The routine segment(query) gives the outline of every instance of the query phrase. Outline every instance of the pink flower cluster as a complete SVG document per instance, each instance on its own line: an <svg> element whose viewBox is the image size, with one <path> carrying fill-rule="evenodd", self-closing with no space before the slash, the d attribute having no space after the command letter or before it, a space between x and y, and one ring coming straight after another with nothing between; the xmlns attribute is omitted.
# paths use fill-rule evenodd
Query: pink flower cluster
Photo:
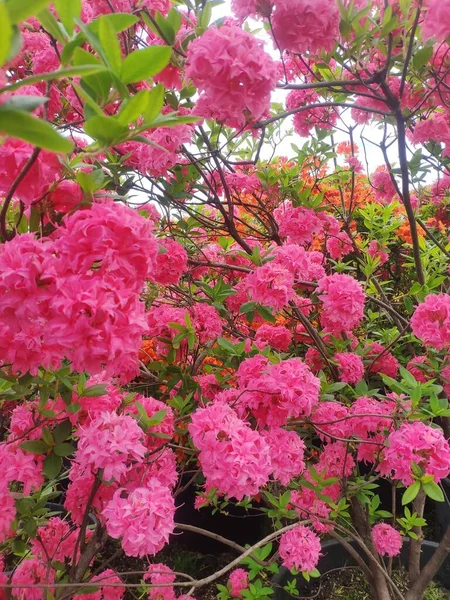
<svg viewBox="0 0 450 600"><path fill-rule="evenodd" d="M269 447L261 435L257 432L252 430L249 425L239 418L233 409L221 402L215 402L205 408L201 408L194 412L189 429L194 444L200 451L199 458L206 481L207 489L216 488L221 494L241 500L246 496L253 496L257 494L260 488L266 484L272 470Z"/></svg>
<svg viewBox="0 0 450 600"><path fill-rule="evenodd" d="M298 526L284 533L281 537L279 547L279 552L284 566L290 569L294 568L302 572L309 572L314 570L318 563L321 553L321 546L319 537L310 529L299 524Z"/></svg>
<svg viewBox="0 0 450 600"><path fill-rule="evenodd" d="M441 430L427 425L421 422L403 423L400 428L389 435L388 446L384 451L383 459L380 465L380 472L384 475L391 475L393 479L400 480L406 486L410 485L414 480L412 473L412 462L416 463L422 470L424 475L432 475L436 483L448 476L450 469L450 447Z"/></svg>
<svg viewBox="0 0 450 600"><path fill-rule="evenodd" d="M364 377L364 365L361 357L353 353L336 353L334 359L337 363L340 375L340 380L347 383L354 384L358 383Z"/></svg>
<svg viewBox="0 0 450 600"><path fill-rule="evenodd" d="M288 352L292 339L292 333L286 327L282 326L262 325L264 326L259 327L255 339L255 343L259 348L263 348L267 345L281 352Z"/></svg>
<svg viewBox="0 0 450 600"><path fill-rule="evenodd" d="M439 350L450 347L450 295L444 294L430 294L425 299L416 309L411 319L411 325L413 333L427 345L431 346Z"/></svg>
<svg viewBox="0 0 450 600"><path fill-rule="evenodd" d="M288 201L273 211L274 216L278 224L279 232L280 236L287 238L289 243L301 244L302 245L310 244L313 240L313 236L321 231L323 227L322 222L316 214L314 210L303 207L293 207L291 203Z"/></svg>
<svg viewBox="0 0 450 600"><path fill-rule="evenodd" d="M294 244L286 244L276 248L274 263L279 264L293 274L296 280L307 281L315 281L325 276L325 267L324 269L325 257L321 252L315 251L308 251L300 245Z"/></svg>
<svg viewBox="0 0 450 600"><path fill-rule="evenodd" d="M258 267L246 277L245 282L246 289L251 300L264 305L271 307L276 310L280 310L288 304L294 297L294 288L293 290L294 279L293 275L287 269L280 265L273 262L269 262L262 266Z"/></svg>
<svg viewBox="0 0 450 600"><path fill-rule="evenodd" d="M101 514L105 519L107 532L112 538L121 539L122 548L128 556L136 556L155 555L169 541L169 537L174 529L174 514L175 510L174 501L169 489L160 483L159 479L153 478L148 481L147 487L139 487L127 494L123 489L118 489Z"/></svg>
<svg viewBox="0 0 450 600"><path fill-rule="evenodd" d="M320 380L314 376L308 366L299 359L295 358L284 360L277 364L270 364L268 359L260 355L244 360L239 367L236 376L239 386L240 395L238 405L243 412L250 409L260 426L278 427L284 425L290 417L296 418L311 414L313 407L319 402Z"/></svg>
<svg viewBox="0 0 450 600"><path fill-rule="evenodd" d="M397 556L400 554L403 541L400 533L390 525L385 523L378 523L372 529L372 537L377 552L382 556L387 556L392 557Z"/></svg>
<svg viewBox="0 0 450 600"><path fill-rule="evenodd" d="M106 481L114 480L120 481L130 468L130 460L142 461L146 452L146 448L143 444L144 433L136 421L130 416L117 414L113 412L109 413L106 412L92 421L87 427L81 428L78 434L79 440L76 455L77 462L85 467L90 467L94 473L102 469L102 478Z"/></svg>
<svg viewBox="0 0 450 600"><path fill-rule="evenodd" d="M171 584L175 582L176 577L172 570L172 569L161 563L155 563L150 565L143 579L152 586L147 593L149 600L175 600L176 596L173 587L166 584ZM158 584L165 584L159 588Z"/></svg>
<svg viewBox="0 0 450 600"><path fill-rule="evenodd" d="M231 595L235 598L242 598L242 591L248 588L248 578L248 572L241 568L238 568L231 572L229 578L229 583Z"/></svg>
<svg viewBox="0 0 450 600"><path fill-rule="evenodd" d="M432 38L439 42L444 42L450 35L450 0L430 0L427 4L427 11L422 26L422 36L425 41Z"/></svg>
<svg viewBox="0 0 450 600"><path fill-rule="evenodd" d="M335 273L335 274L321 278L318 283L319 298L322 302L323 308L321 315L321 320L324 327L327 331L336 335L345 332L350 332L360 323L363 318L364 303L365 297L360 283L350 276L343 274Z"/></svg>
<svg viewBox="0 0 450 600"><path fill-rule="evenodd" d="M272 18L273 28L273 34L277 44L284 50L302 53L309 51L315 53L322 50L331 51L335 42L339 37L339 24L340 18L336 0L275 0L275 11Z"/></svg>
<svg viewBox="0 0 450 600"><path fill-rule="evenodd" d="M134 377L138 366L137 355L145 326L144 305L138 298L148 275L153 271L157 253L157 245L152 232L152 224L122 204L98 203L67 218L51 240L36 241L31 234L23 234L4 244L0 251L0 348L3 360L12 364L15 371L36 373L39 366L56 369L64 358L71 360L74 369L94 374L106 369L108 374L120 374L124 379Z"/></svg>
<svg viewBox="0 0 450 600"><path fill-rule="evenodd" d="M160 249L156 259L155 270L151 277L155 282L161 285L176 285L187 268L187 253L180 243L170 239L165 239L160 245Z"/></svg>
<svg viewBox="0 0 450 600"><path fill-rule="evenodd" d="M195 113L207 117L211 117L231 127L242 128L250 121L257 121L269 111L271 93L275 88L278 76L278 70L275 62L263 49L260 41L234 24L226 24L219 28L213 27L191 43L188 49L186 77L191 79L200 92L200 97L194 110Z"/></svg>

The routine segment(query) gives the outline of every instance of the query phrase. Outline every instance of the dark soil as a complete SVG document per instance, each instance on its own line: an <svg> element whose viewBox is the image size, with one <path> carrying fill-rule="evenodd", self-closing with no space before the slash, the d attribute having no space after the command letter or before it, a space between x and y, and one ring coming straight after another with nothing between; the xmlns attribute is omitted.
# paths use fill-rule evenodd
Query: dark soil
<svg viewBox="0 0 450 600"><path fill-rule="evenodd" d="M328 573L319 578L310 591L308 596L296 596L297 600L372 600L371 592L365 577L357 567L346 567L337 571ZM450 592L444 590L434 583L429 586L424 595L424 600L450 600ZM401 592L406 592L408 589L408 580L406 570L399 570L393 572L392 578Z"/></svg>

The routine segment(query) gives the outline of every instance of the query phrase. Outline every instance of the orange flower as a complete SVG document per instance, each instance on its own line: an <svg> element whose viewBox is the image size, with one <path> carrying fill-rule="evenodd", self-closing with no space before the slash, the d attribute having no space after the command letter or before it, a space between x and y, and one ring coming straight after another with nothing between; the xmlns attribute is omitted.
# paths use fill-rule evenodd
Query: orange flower
<svg viewBox="0 0 450 600"><path fill-rule="evenodd" d="M147 365L149 362L157 360L159 356L154 348L154 340L143 340L140 351L139 349L138 357L140 361Z"/></svg>

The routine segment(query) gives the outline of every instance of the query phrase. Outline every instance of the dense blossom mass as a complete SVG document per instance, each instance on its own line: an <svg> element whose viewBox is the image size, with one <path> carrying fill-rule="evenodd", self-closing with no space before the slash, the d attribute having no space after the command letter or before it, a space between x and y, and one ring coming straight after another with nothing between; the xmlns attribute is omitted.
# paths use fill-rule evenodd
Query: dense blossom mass
<svg viewBox="0 0 450 600"><path fill-rule="evenodd" d="M120 600L133 596L155 600L190 600L206 584L217 585L217 599L267 600L281 566L303 580L320 577L327 536L355 541L364 562L371 598L393 600L391 559L408 554L405 598L419 600L439 567L434 559L421 569L421 544L425 532L431 534L430 505L448 501L445 481L450 473L450 235L450 0L230 0L228 15L212 0L37 0L0 2L0 600ZM216 543L227 546L234 558L213 572ZM435 556L445 559L450 537L448 529ZM193 535L197 543L195 560L184 549Z"/></svg>

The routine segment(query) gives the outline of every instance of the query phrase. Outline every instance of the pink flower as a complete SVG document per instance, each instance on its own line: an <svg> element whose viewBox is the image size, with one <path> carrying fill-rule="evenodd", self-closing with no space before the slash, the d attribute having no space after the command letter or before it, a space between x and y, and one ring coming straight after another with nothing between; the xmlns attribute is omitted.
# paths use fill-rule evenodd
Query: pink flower
<svg viewBox="0 0 450 600"><path fill-rule="evenodd" d="M398 375L399 364L398 360L378 342L370 342L366 347L368 350L366 357L370 366L369 373L382 373L394 379Z"/></svg>
<svg viewBox="0 0 450 600"><path fill-rule="evenodd" d="M383 250L381 248L379 244L376 240L372 240L369 245L367 251L368 255L374 258L378 258L378 265L381 266L387 262L389 257L389 254Z"/></svg>
<svg viewBox="0 0 450 600"><path fill-rule="evenodd" d="M240 21L244 20L248 17L254 18L259 15L268 17L271 13L273 5L273 0L232 0L231 6L233 12Z"/></svg>
<svg viewBox="0 0 450 600"><path fill-rule="evenodd" d="M372 179L372 185L374 189L374 195L376 199L385 204L391 203L396 194L396 190L392 181L391 175L387 171L385 168L380 168L373 174Z"/></svg>
<svg viewBox="0 0 450 600"><path fill-rule="evenodd" d="M425 356L415 356L407 363L406 368L414 377L418 382L422 383L426 383L430 379L430 375L426 370L430 368L429 359Z"/></svg>
<svg viewBox="0 0 450 600"><path fill-rule="evenodd" d="M423 341L427 345L431 346L439 350L446 348L450 345L450 295L444 294L429 294L420 305L416 309L411 319L411 325L413 334Z"/></svg>
<svg viewBox="0 0 450 600"><path fill-rule="evenodd" d="M372 529L372 538L377 552L382 556L387 556L392 557L397 556L400 554L403 541L400 533L390 525L385 523L378 523Z"/></svg>
<svg viewBox="0 0 450 600"><path fill-rule="evenodd" d="M422 36L425 41L432 38L439 42L444 42L450 35L450 0L429 0L427 5L428 7L422 27Z"/></svg>
<svg viewBox="0 0 450 600"><path fill-rule="evenodd" d="M282 205L273 211L274 216L278 224L280 236L288 238L289 243L304 245L312 243L314 234L319 233L322 229L322 222L317 216L314 210L303 207L293 208L290 202L286 202Z"/></svg>
<svg viewBox="0 0 450 600"><path fill-rule="evenodd" d="M43 198L51 185L56 182L61 172L61 164L56 154L42 150L36 160L14 192L14 198L23 202L27 207ZM30 144L11 137L6 139L0 147L0 195L4 196L32 154L33 148Z"/></svg>
<svg viewBox="0 0 450 600"><path fill-rule="evenodd" d="M215 402L204 408L197 409L192 416L192 423L188 426L194 444L200 451L199 459L205 476L208 489L215 488L222 494L241 500L246 496L253 496L257 494L260 487L266 484L272 469L269 448L262 436L257 432L252 430L247 423L240 419L231 407L221 402Z"/></svg>
<svg viewBox="0 0 450 600"><path fill-rule="evenodd" d="M152 450L161 446L169 439L173 437L174 433L174 417L173 410L165 403L152 397L144 396L140 394L136 394L133 399L133 403L125 408L125 412L134 415L139 415L136 403L139 403L144 409L147 415L150 420L154 417L156 412L164 411L165 414L160 423L149 426L146 430L146 436L145 443L148 449ZM163 437L158 437L160 433Z"/></svg>
<svg viewBox="0 0 450 600"><path fill-rule="evenodd" d="M282 49L302 53L309 51L315 53L322 50L331 51L336 41L339 37L339 23L340 19L337 4L332 0L275 0L275 11L272 18L274 38Z"/></svg>
<svg viewBox="0 0 450 600"><path fill-rule="evenodd" d="M340 260L347 255L353 251L353 244L351 239L346 232L341 232L335 236L332 236L327 239L326 246L328 252L331 258L335 260Z"/></svg>
<svg viewBox="0 0 450 600"><path fill-rule="evenodd" d="M143 445L144 433L133 417L111 413L104 413L94 420L86 427L80 429L78 447L76 454L76 459L79 464L88 467L88 473L91 467L95 471L102 470L102 476L105 481L115 480L120 481L125 473L131 468L131 461L142 462L147 448Z"/></svg>
<svg viewBox="0 0 450 600"><path fill-rule="evenodd" d="M4 487L2 482L2 487L0 490L0 505L2 508L0 515L0 543L2 543L13 536L12 524L16 516L16 510L14 498L7 487Z"/></svg>
<svg viewBox="0 0 450 600"><path fill-rule="evenodd" d="M12 594L16 600L43 600L47 597L47 590L54 593L54 589L50 586L46 589L42 588L20 587L21 585L50 584L54 583L56 574L53 568L49 567L47 563L41 561L37 558L30 558L22 561L15 570L10 581L15 587L12 588Z"/></svg>
<svg viewBox="0 0 450 600"><path fill-rule="evenodd" d="M275 88L278 77L277 65L268 54L264 52L262 42L233 24L226 24L219 28L212 27L188 46L186 77L191 79L200 92L200 97L194 110L195 113L207 117L211 117L231 127L242 128L250 121L256 121L269 111L271 93Z"/></svg>
<svg viewBox="0 0 450 600"><path fill-rule="evenodd" d="M352 455L347 446L344 442L337 441L327 444L320 455L317 469L320 473L323 469L326 478L335 477L341 479L345 477L349 477L352 473L355 466L355 462Z"/></svg>
<svg viewBox="0 0 450 600"><path fill-rule="evenodd" d="M168 541L170 535L174 529L174 515L175 509L174 500L169 489L161 484L157 479L150 479L147 487L140 487L123 497L124 489L118 489L102 513L105 519L107 532L111 537L116 539L121 538L122 547L126 555L142 557L148 554L153 555L160 551Z"/></svg>
<svg viewBox="0 0 450 600"><path fill-rule="evenodd" d="M192 319L197 338L201 344L205 344L220 337L223 329L222 325L222 321L216 309L208 304L202 303L196 303L192 310Z"/></svg>
<svg viewBox="0 0 450 600"><path fill-rule="evenodd" d="M320 402L314 409L311 419L312 424L319 426L318 434L321 439L329 441L331 439L327 436L334 436L344 438L346 438L348 433L348 424L350 420L345 418L350 414L348 408L344 405L337 402L330 401L326 402Z"/></svg>
<svg viewBox="0 0 450 600"><path fill-rule="evenodd" d="M340 376L340 380L347 383L354 384L358 383L364 377L364 365L361 357L353 353L337 353L334 357L338 365Z"/></svg>
<svg viewBox="0 0 450 600"><path fill-rule="evenodd" d="M253 301L273 308L276 310L280 310L287 305L294 296L293 283L294 285L294 278L292 274L280 265L270 262L262 266L258 267L246 277L245 284L248 294Z"/></svg>
<svg viewBox="0 0 450 600"><path fill-rule="evenodd" d="M51 561L55 560L64 563L66 558L72 559L78 534L76 529L71 530L69 523L58 517L53 517L43 526L38 527L37 533L37 537L31 541L32 552L34 556L44 561Z"/></svg>
<svg viewBox="0 0 450 600"><path fill-rule="evenodd" d="M230 573L229 580L231 595L235 598L242 598L242 591L248 588L248 572L241 568L239 568L234 570Z"/></svg>
<svg viewBox="0 0 450 600"><path fill-rule="evenodd" d="M267 344L276 350L283 352L288 352L292 339L292 333L286 327L282 326L263 325L258 330L255 339L255 344L259 347L263 347Z"/></svg>
<svg viewBox="0 0 450 600"><path fill-rule="evenodd" d="M280 481L283 485L287 486L293 478L298 476L306 469L304 461L305 444L298 434L294 431L289 431L279 428L273 428L268 431L262 432L263 437L269 447L274 478Z"/></svg>
<svg viewBox="0 0 450 600"><path fill-rule="evenodd" d="M149 600L175 600L176 596L173 587L167 585L175 582L176 577L172 570L172 569L161 563L156 563L149 566L147 572L143 578L146 583L149 583L153 586L147 592ZM166 584L160 588L156 584Z"/></svg>
<svg viewBox="0 0 450 600"><path fill-rule="evenodd" d="M277 394L277 400L280 409L287 412L288 417L298 417L310 415L313 408L318 402L320 389L320 380L314 376L307 365L297 358L292 358L270 366L268 376L264 378L265 389L269 393Z"/></svg>
<svg viewBox="0 0 450 600"><path fill-rule="evenodd" d="M80 205L83 199L83 195L82 190L78 184L74 181L68 180L63 180L58 185L48 196L46 200L50 202L53 209L59 212L68 213Z"/></svg>
<svg viewBox="0 0 450 600"><path fill-rule="evenodd" d="M123 583L119 576L111 569L107 569L92 578L90 582L93 587L98 587L98 589L92 593L80 594L75 596L81 600L121 600L125 594L126 588L123 586L114 587L111 585L104 585L107 584L121 584Z"/></svg>
<svg viewBox="0 0 450 600"><path fill-rule="evenodd" d="M273 262L282 266L294 275L295 279L306 281L315 281L326 275L324 266L325 258L321 252L313 251L306 251L303 247L296 244L286 244L276 249L276 255Z"/></svg>
<svg viewBox="0 0 450 600"><path fill-rule="evenodd" d="M450 469L450 447L441 430L428 426L421 422L405 423L397 430L391 433L388 438L388 446L384 451L384 456L380 466L380 471L383 475L392 474L392 479L401 480L406 487L414 481L412 474L412 462L416 463L425 475L432 475L436 483L448 476Z"/></svg>
<svg viewBox="0 0 450 600"><path fill-rule="evenodd" d="M317 566L321 552L321 546L319 537L310 529L301 525L298 526L284 533L281 537L279 547L279 552L284 566L290 569L294 568L302 572L309 572L314 570Z"/></svg>
<svg viewBox="0 0 450 600"><path fill-rule="evenodd" d="M323 325L326 330L336 335L345 332L349 332L359 324L363 318L364 301L365 297L360 283L348 275L336 273L332 275L323 277L318 283L318 291L322 292L319 297L323 304L323 311L321 315L321 320Z"/></svg>
<svg viewBox="0 0 450 600"><path fill-rule="evenodd" d="M302 489L291 491L291 505L298 513L301 518L308 518L312 519L314 529L319 533L327 533L332 529L332 525L323 523L322 524L321 519L329 519L331 507L317 497L316 493L312 490L305 487L300 488Z"/></svg>
<svg viewBox="0 0 450 600"><path fill-rule="evenodd" d="M161 285L176 285L187 268L187 254L183 247L176 240L166 239L160 245L160 251L156 259L156 267L155 271L152 275L152 279L157 283Z"/></svg>
<svg viewBox="0 0 450 600"><path fill-rule="evenodd" d="M108 201L104 203L95 202L89 210L80 210L65 219L63 225L56 232L54 250L60 259L61 269L65 271L69 270L76 275L88 272L97 262L95 274L114 278L118 285L140 292L148 276L152 276L155 271L159 247L153 234L153 225L151 221L142 217L138 212L122 204Z"/></svg>

